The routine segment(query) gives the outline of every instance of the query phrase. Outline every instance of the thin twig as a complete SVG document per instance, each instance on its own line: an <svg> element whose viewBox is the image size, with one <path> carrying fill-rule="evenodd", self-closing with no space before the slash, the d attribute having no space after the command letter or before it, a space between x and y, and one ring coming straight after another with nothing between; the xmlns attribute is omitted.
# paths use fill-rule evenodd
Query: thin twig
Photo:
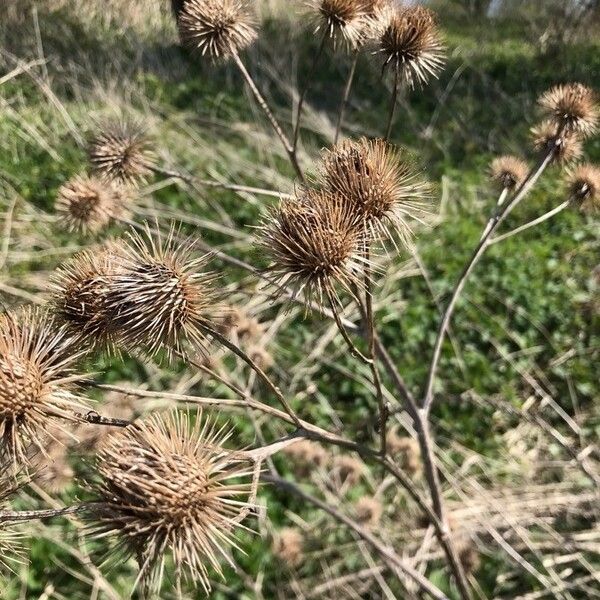
<svg viewBox="0 0 600 600"><path fill-rule="evenodd" d="M397 67L395 71L393 88L390 102L390 106L387 126L384 140L389 141L391 134L394 118L396 108L398 92L399 84L399 72Z"/></svg>

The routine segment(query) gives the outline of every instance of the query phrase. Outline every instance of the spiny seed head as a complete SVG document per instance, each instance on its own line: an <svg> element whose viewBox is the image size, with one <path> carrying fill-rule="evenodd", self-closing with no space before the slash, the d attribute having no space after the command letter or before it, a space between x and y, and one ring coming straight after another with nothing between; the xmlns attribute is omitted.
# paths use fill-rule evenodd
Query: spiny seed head
<svg viewBox="0 0 600 600"><path fill-rule="evenodd" d="M219 558L226 555L226 546L235 545L232 533L251 506L248 502L251 486L246 482L252 467L242 456L223 447L230 434L198 414L192 425L188 413L175 412L167 415L155 415L110 437L98 454L97 470L100 478L95 490L101 506L90 515L92 530L98 538L109 536L115 539L116 555L135 556L140 566L140 580L145 589L152 591L159 588L163 573L166 552L172 553L177 581L183 576L199 582L207 593L210 589L209 567L222 575Z"/></svg>
<svg viewBox="0 0 600 600"><path fill-rule="evenodd" d="M596 131L600 115L597 99L593 90L579 83L568 84L556 86L545 92L539 99L539 103L547 117L560 129L565 132L576 132L585 137L591 135Z"/></svg>
<svg viewBox="0 0 600 600"><path fill-rule="evenodd" d="M76 345L64 327L59 327L45 311L25 309L16 313L6 313L0 316L0 455L13 462L28 463L27 450L31 446L45 454L43 441L53 427L60 428L63 421L78 421L77 413L87 410L78 397L72 393L72 384L81 377L73 376L72 367L80 355L75 349Z"/></svg>
<svg viewBox="0 0 600 600"><path fill-rule="evenodd" d="M69 231L75 231L83 233L89 232L96 232L108 225L111 220L123 216L125 211L126 195L125 190L95 177L76 176L59 188L55 204L55 210L60 220Z"/></svg>
<svg viewBox="0 0 600 600"><path fill-rule="evenodd" d="M347 455L337 455L333 462L333 470L342 485L354 486L359 482L364 472L364 463L355 457Z"/></svg>
<svg viewBox="0 0 600 600"><path fill-rule="evenodd" d="M583 164L578 166L568 174L567 181L571 197L584 210L600 210L600 168L591 164Z"/></svg>
<svg viewBox="0 0 600 600"><path fill-rule="evenodd" d="M430 187L422 181L409 160L399 151L383 140L369 140L362 138L357 141L344 141L324 153L321 166L321 179L324 188L334 193L341 195L351 208L363 221L372 237L390 237L394 230L403 245L409 245L412 235L409 220L414 219L420 221L427 213L425 200L429 197Z"/></svg>
<svg viewBox="0 0 600 600"><path fill-rule="evenodd" d="M363 41L367 22L367 14L364 8L364 3L360 0L312 0L310 5L318 14L317 32L321 30L335 43L340 40L346 42L350 47L355 47Z"/></svg>
<svg viewBox="0 0 600 600"><path fill-rule="evenodd" d="M402 469L411 475L415 476L421 473L422 468L421 453L418 441L413 438L399 435L395 428L389 431L387 439L387 448L390 455L398 462Z"/></svg>
<svg viewBox="0 0 600 600"><path fill-rule="evenodd" d="M303 553L304 537L302 533L298 528L287 527L281 529L275 536L273 541L272 548L273 554L290 568L296 568L301 564L303 557Z"/></svg>
<svg viewBox="0 0 600 600"><path fill-rule="evenodd" d="M257 37L255 16L247 0L186 0L178 18L179 31L182 43L192 49L200 52L202 56L208 56L214 60L236 54L251 44Z"/></svg>
<svg viewBox="0 0 600 600"><path fill-rule="evenodd" d="M326 449L317 443L309 440L302 440L286 447L283 451L285 455L290 457L294 463L295 471L300 477L304 477L327 465L330 457Z"/></svg>
<svg viewBox="0 0 600 600"><path fill-rule="evenodd" d="M91 142L89 149L89 156L92 167L97 174L116 183L127 185L135 185L145 181L150 174L154 161L154 155L150 148L150 144L142 128L137 124L129 124L123 122L108 124Z"/></svg>
<svg viewBox="0 0 600 600"><path fill-rule="evenodd" d="M356 517L358 522L369 527L373 528L379 525L383 512L383 506L376 498L369 496L363 496L356 501L355 509Z"/></svg>
<svg viewBox="0 0 600 600"><path fill-rule="evenodd" d="M391 65L401 75L411 88L416 84L423 85L427 83L430 77L437 78L444 64L445 53L441 35L436 23L434 13L428 9L419 6L393 8L389 10L379 40L379 51L384 55L384 66Z"/></svg>
<svg viewBox="0 0 600 600"><path fill-rule="evenodd" d="M94 348L114 345L114 335L107 307L107 299L112 279L116 272L115 260L108 247L80 252L72 259L62 264L53 275L51 305L55 315L82 344Z"/></svg>
<svg viewBox="0 0 600 600"><path fill-rule="evenodd" d="M272 260L270 270L282 285L289 283L297 293L303 290L306 296L319 302L334 297L336 283L347 289L354 283L359 284L364 260L360 253L364 235L360 217L353 208L341 195L327 191L305 190L294 200L284 200L272 210L259 228L260 236L257 244L266 251Z"/></svg>
<svg viewBox="0 0 600 600"><path fill-rule="evenodd" d="M531 129L534 148L541 153L544 154L552 150L553 152L552 162L559 164L563 164L571 162L578 159L583 153L582 141L576 133L564 133L560 136L557 135L558 131L557 126L553 121L546 120Z"/></svg>
<svg viewBox="0 0 600 600"><path fill-rule="evenodd" d="M529 173L529 168L526 162L519 158L514 156L502 156L493 160L490 166L490 179L502 189L513 190L521 185Z"/></svg>
<svg viewBox="0 0 600 600"><path fill-rule="evenodd" d="M152 233L148 225L142 235L132 231L114 246L115 273L111 275L105 305L110 321L111 332L115 332L117 344L132 352L139 350L151 356L155 355L161 350L165 350L170 358L173 351L181 352L187 343L197 350L203 350L206 340L204 329L216 312L213 288L214 275L200 271L208 262L208 255L194 257L195 245L194 240L178 241L173 229L166 237L158 232Z"/></svg>

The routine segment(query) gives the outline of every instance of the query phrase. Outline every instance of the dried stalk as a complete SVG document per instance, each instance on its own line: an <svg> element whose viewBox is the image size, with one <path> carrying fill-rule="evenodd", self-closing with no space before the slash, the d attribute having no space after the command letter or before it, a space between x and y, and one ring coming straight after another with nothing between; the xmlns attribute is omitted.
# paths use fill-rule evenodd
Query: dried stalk
<svg viewBox="0 0 600 600"><path fill-rule="evenodd" d="M340 106L334 138L334 145L337 144L342 127L346 109L355 74L359 56L359 50L358 48L354 50L352 64L345 86Z"/></svg>

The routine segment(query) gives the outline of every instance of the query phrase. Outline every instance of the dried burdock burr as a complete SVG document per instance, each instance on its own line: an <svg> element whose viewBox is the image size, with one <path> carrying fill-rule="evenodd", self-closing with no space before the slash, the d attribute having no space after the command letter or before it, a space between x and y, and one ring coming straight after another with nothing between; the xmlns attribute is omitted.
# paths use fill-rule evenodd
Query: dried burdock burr
<svg viewBox="0 0 600 600"><path fill-rule="evenodd" d="M114 333L107 308L107 299L112 278L116 272L115 259L108 247L94 250L87 250L76 255L57 269L52 278L52 293L50 304L56 316L78 340L83 345L92 348L101 348L114 349Z"/></svg>
<svg viewBox="0 0 600 600"><path fill-rule="evenodd" d="M347 455L339 455L334 458L333 465L333 471L338 478L341 484L352 487L358 484L364 472L364 464L360 459Z"/></svg>
<svg viewBox="0 0 600 600"><path fill-rule="evenodd" d="M335 44L339 41L344 41L349 47L356 47L364 40L365 28L368 24L367 15L364 4L361 0L312 0L309 4L316 13L318 21L316 32L323 31Z"/></svg>
<svg viewBox="0 0 600 600"><path fill-rule="evenodd" d="M600 115L597 98L593 90L579 83L572 83L564 85L555 86L540 96L539 103L547 118L562 132L579 134L584 138L596 132Z"/></svg>
<svg viewBox="0 0 600 600"><path fill-rule="evenodd" d="M52 429L64 429L65 422L81 420L76 414L87 411L83 401L73 392L73 384L84 377L73 374L73 367L80 356L76 344L64 326L58 326L47 312L42 310L25 309L15 313L6 313L0 316L0 456L16 464L21 463L28 464L28 450L45 453L44 441Z"/></svg>
<svg viewBox="0 0 600 600"><path fill-rule="evenodd" d="M111 275L106 300L106 309L109 316L110 329L120 347L134 353L139 351L152 357L164 349L170 358L173 352L181 353L188 344L192 350L204 350L206 341L205 328L211 325L211 318L218 313L213 286L215 278L213 274L202 271L209 259L208 255L195 255L195 242L191 239L185 241L177 240L173 228L167 236L157 232L152 232L147 223L144 232L138 233L132 230L114 245L116 272Z"/></svg>
<svg viewBox="0 0 600 600"><path fill-rule="evenodd" d="M92 140L89 147L89 157L91 165L96 174L119 184L135 186L144 182L151 173L155 161L155 157L148 139L143 128L138 123L108 123Z"/></svg>
<svg viewBox="0 0 600 600"><path fill-rule="evenodd" d="M361 524L373 529L379 525L383 512L383 507L380 501L371 496L363 496L358 499L354 507L357 521Z"/></svg>
<svg viewBox="0 0 600 600"><path fill-rule="evenodd" d="M557 126L553 121L546 120L531 129L534 148L542 154L552 151L552 162L558 164L566 164L578 159L583 154L583 147L580 137L575 133L564 133L559 136Z"/></svg>
<svg viewBox="0 0 600 600"><path fill-rule="evenodd" d="M178 17L179 34L183 44L193 50L197 50L201 55L216 59L224 58L240 52L252 43L257 38L256 21L250 2L246 0L186 0Z"/></svg>
<svg viewBox="0 0 600 600"><path fill-rule="evenodd" d="M317 470L326 466L329 460L330 456L326 449L317 443L309 440L302 440L287 447L281 452L291 458L294 464L294 470L299 477L304 477L309 475Z"/></svg>
<svg viewBox="0 0 600 600"><path fill-rule="evenodd" d="M478 571L481 565L481 560L480 555L472 541L468 541L459 548L459 559L464 569L467 574L473 574Z"/></svg>
<svg viewBox="0 0 600 600"><path fill-rule="evenodd" d="M591 164L582 164L573 169L567 176L567 182L570 196L582 210L600 210L600 168Z"/></svg>
<svg viewBox="0 0 600 600"><path fill-rule="evenodd" d="M236 545L234 537L235 530L251 508L252 487L247 479L253 471L252 466L241 454L223 448L230 434L199 414L192 422L188 413L173 412L166 415L154 415L111 436L102 447L97 458L97 469L100 480L95 486L97 506L89 515L91 533L96 537L114 539L114 556L131 556L137 559L141 570L138 579L147 594L157 590L164 574L166 555L171 553L178 587L183 577L198 583L209 593L209 569L222 575L220 560L223 556L232 565L227 549Z"/></svg>
<svg viewBox="0 0 600 600"><path fill-rule="evenodd" d="M490 178L500 189L512 191L519 187L525 180L529 172L529 167L525 161L517 157L508 155L496 158L491 162L489 172Z"/></svg>
<svg viewBox="0 0 600 600"><path fill-rule="evenodd" d="M412 236L410 221L421 221L428 211L428 201L431 191L429 185L422 180L410 161L397 149L383 140L370 140L362 138L357 141L346 140L326 151L323 156L320 171L321 182L324 188L343 197L353 211L363 222L371 238L397 237L403 245L408 246Z"/></svg>
<svg viewBox="0 0 600 600"><path fill-rule="evenodd" d="M55 209L60 221L66 229L83 233L90 232L96 232L108 225L112 219L116 219L125 215L128 198L126 189L95 177L81 176L76 176L59 188L55 204Z"/></svg>
<svg viewBox="0 0 600 600"><path fill-rule="evenodd" d="M430 10L420 6L391 8L387 13L385 24L382 28L379 40L379 51L384 57L384 67L395 69L398 74L410 87L426 84L431 77L437 78L444 64L445 51L440 32L437 25L434 13Z"/></svg>
<svg viewBox="0 0 600 600"><path fill-rule="evenodd" d="M337 296L336 283L349 291L353 285L360 285L364 262L360 250L363 245L364 233L360 216L340 194L327 191L305 190L295 199L281 201L278 207L272 209L259 227L258 247L265 250L272 261L269 269L281 286L290 284L296 294L303 291L306 297L320 303Z"/></svg>
<svg viewBox="0 0 600 600"><path fill-rule="evenodd" d="M302 563L303 557L304 536L298 528L286 527L277 532L274 537L272 545L272 553L287 566L292 569L297 567Z"/></svg>
<svg viewBox="0 0 600 600"><path fill-rule="evenodd" d="M394 428L388 432L387 441L387 446L388 454L399 464L402 469L412 476L418 476L422 470L421 452L419 444L416 439L406 436L401 436Z"/></svg>

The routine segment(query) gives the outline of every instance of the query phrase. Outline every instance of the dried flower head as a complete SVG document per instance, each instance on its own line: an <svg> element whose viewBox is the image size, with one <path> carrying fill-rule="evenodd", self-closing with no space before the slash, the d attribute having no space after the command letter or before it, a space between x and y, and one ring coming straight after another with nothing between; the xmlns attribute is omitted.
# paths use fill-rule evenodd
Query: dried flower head
<svg viewBox="0 0 600 600"><path fill-rule="evenodd" d="M124 216L127 199L126 191L124 189L101 180L95 177L77 176L69 181L59 188L55 204L55 210L60 220L69 231L88 232L95 232L108 225L111 220Z"/></svg>
<svg viewBox="0 0 600 600"><path fill-rule="evenodd" d="M375 528L379 525L383 512L382 504L375 498L370 496L364 496L359 498L355 505L356 518L358 522L371 528Z"/></svg>
<svg viewBox="0 0 600 600"><path fill-rule="evenodd" d="M421 472L422 467L420 447L418 441L413 438L404 436L400 436L396 430L393 429L388 432L387 441L387 449L389 454L398 462L402 469L411 475L415 476Z"/></svg>
<svg viewBox="0 0 600 600"><path fill-rule="evenodd" d="M519 187L526 178L529 172L529 168L526 162L515 156L502 156L493 160L490 166L490 177L493 182L499 185L500 189L513 190Z"/></svg>
<svg viewBox="0 0 600 600"><path fill-rule="evenodd" d="M247 0L187 0L179 14L178 21L180 36L183 44L213 59L217 59L236 54L251 44L257 37L255 18Z"/></svg>
<svg viewBox="0 0 600 600"><path fill-rule="evenodd" d="M231 563L225 548L236 544L232 533L252 507L249 502L252 486L246 481L252 470L251 465L238 454L222 447L230 434L199 415L192 425L188 414L175 412L167 415L155 415L110 437L98 454L97 470L102 481L95 486L100 505L90 516L92 533L98 537L114 537L116 554L135 557L140 565L139 579L145 590L153 591L159 587L163 575L166 552L172 553L177 581L184 577L198 581L208 594L209 589L209 567L222 575L219 558L223 556Z"/></svg>
<svg viewBox="0 0 600 600"><path fill-rule="evenodd" d="M110 329L115 335L118 344L132 352L141 350L152 357L164 348L169 356L174 351L180 352L188 342L196 349L204 349L206 339L204 327L210 325L210 316L216 314L213 287L214 275L200 271L208 262L208 255L194 257L195 244L193 240L177 241L173 228L165 238L160 232L152 233L147 224L144 234L129 231L126 238L116 244L114 249L117 268L110 278L109 291L106 297L106 308L110 321Z"/></svg>
<svg viewBox="0 0 600 600"><path fill-rule="evenodd" d="M80 355L75 349L75 344L64 327L59 327L44 310L24 310L17 313L6 313L0 317L0 455L13 462L28 462L27 451L31 445L45 455L44 441L52 427L60 428L63 421L78 421L77 413L87 410L79 397L73 393L72 385L79 378L73 374L72 367Z"/></svg>
<svg viewBox="0 0 600 600"><path fill-rule="evenodd" d="M304 537L301 531L297 528L286 527L281 529L275 536L273 541L272 548L273 554L280 560L290 568L296 568L301 564L303 557L303 553Z"/></svg>
<svg viewBox="0 0 600 600"><path fill-rule="evenodd" d="M364 40L365 30L367 23L367 14L364 7L364 3L360 0L312 0L310 6L318 13L318 25L316 31L322 30L335 43L342 40L351 47L356 47Z"/></svg>
<svg viewBox="0 0 600 600"><path fill-rule="evenodd" d="M108 248L96 250L83 251L59 267L52 278L53 287L51 301L51 305L55 314L79 340L83 344L93 348L113 345L114 334L107 309L107 299L111 282L116 270L115 259Z"/></svg>
<svg viewBox="0 0 600 600"><path fill-rule="evenodd" d="M283 200L278 207L270 211L268 217L259 228L260 236L257 244L266 251L273 261L269 268L282 285L290 284L297 294L303 290L307 297L322 303L324 297L330 299L336 295L335 288L336 283L347 289L354 283L360 284L360 276L365 261L360 252L364 235L360 217L353 208L341 195L327 191L306 190L295 200Z"/></svg>
<svg viewBox="0 0 600 600"><path fill-rule="evenodd" d="M360 459L347 455L337 455L333 462L333 471L337 476L342 485L353 486L359 482L364 472L364 464Z"/></svg>
<svg viewBox="0 0 600 600"><path fill-rule="evenodd" d="M582 144L580 138L575 134L564 134L559 137L556 124L547 120L532 128L533 145L535 149L541 153L546 153L553 149L552 163L563 164L571 162L579 158L583 152Z"/></svg>
<svg viewBox="0 0 600 600"><path fill-rule="evenodd" d="M308 440L302 440L284 448L283 453L291 458L294 463L295 470L298 476L304 477L327 465L329 459L329 455L325 448L315 442Z"/></svg>
<svg viewBox="0 0 600 600"><path fill-rule="evenodd" d="M459 558L464 570L468 574L472 574L479 570L481 563L480 555L473 543L469 541L469 542L463 545L459 550Z"/></svg>
<svg viewBox="0 0 600 600"><path fill-rule="evenodd" d="M69 443L73 441L71 437L65 432L58 429L50 430L50 440L45 446L46 456L34 461L35 482L39 485L46 491L52 494L59 494L65 490L72 481L74 473L69 461Z"/></svg>
<svg viewBox="0 0 600 600"><path fill-rule="evenodd" d="M593 90L579 83L558 85L545 92L539 99L539 103L546 115L559 130L569 133L576 132L586 137L596 132L600 115L597 99Z"/></svg>
<svg viewBox="0 0 600 600"><path fill-rule="evenodd" d="M274 363L274 359L271 353L262 345L252 345L248 350L248 354L253 362L255 362L263 371L267 370L272 367Z"/></svg>
<svg viewBox="0 0 600 600"><path fill-rule="evenodd" d="M379 51L384 55L384 67L392 66L411 88L416 84L423 85L427 83L430 77L437 78L443 66L445 54L440 32L437 26L433 11L420 6L393 8L387 12L386 21L379 39Z"/></svg>
<svg viewBox="0 0 600 600"><path fill-rule="evenodd" d="M600 210L600 168L591 164L583 164L578 166L568 174L567 180L571 197L576 201L583 210Z"/></svg>
<svg viewBox="0 0 600 600"><path fill-rule="evenodd" d="M152 171L154 160L154 155L150 148L150 144L142 128L138 124L116 123L110 123L92 140L89 149L89 156L92 167L96 173L119 184L130 185L135 185L146 180Z"/></svg>
<svg viewBox="0 0 600 600"><path fill-rule="evenodd" d="M329 191L340 194L365 224L372 237L391 236L391 230L395 231L403 244L408 245L412 236L409 220L421 221L427 213L426 200L431 192L429 186L422 181L409 160L399 151L383 140L369 140L362 138L357 141L346 140L326 152L322 158L321 175L323 186Z"/></svg>

